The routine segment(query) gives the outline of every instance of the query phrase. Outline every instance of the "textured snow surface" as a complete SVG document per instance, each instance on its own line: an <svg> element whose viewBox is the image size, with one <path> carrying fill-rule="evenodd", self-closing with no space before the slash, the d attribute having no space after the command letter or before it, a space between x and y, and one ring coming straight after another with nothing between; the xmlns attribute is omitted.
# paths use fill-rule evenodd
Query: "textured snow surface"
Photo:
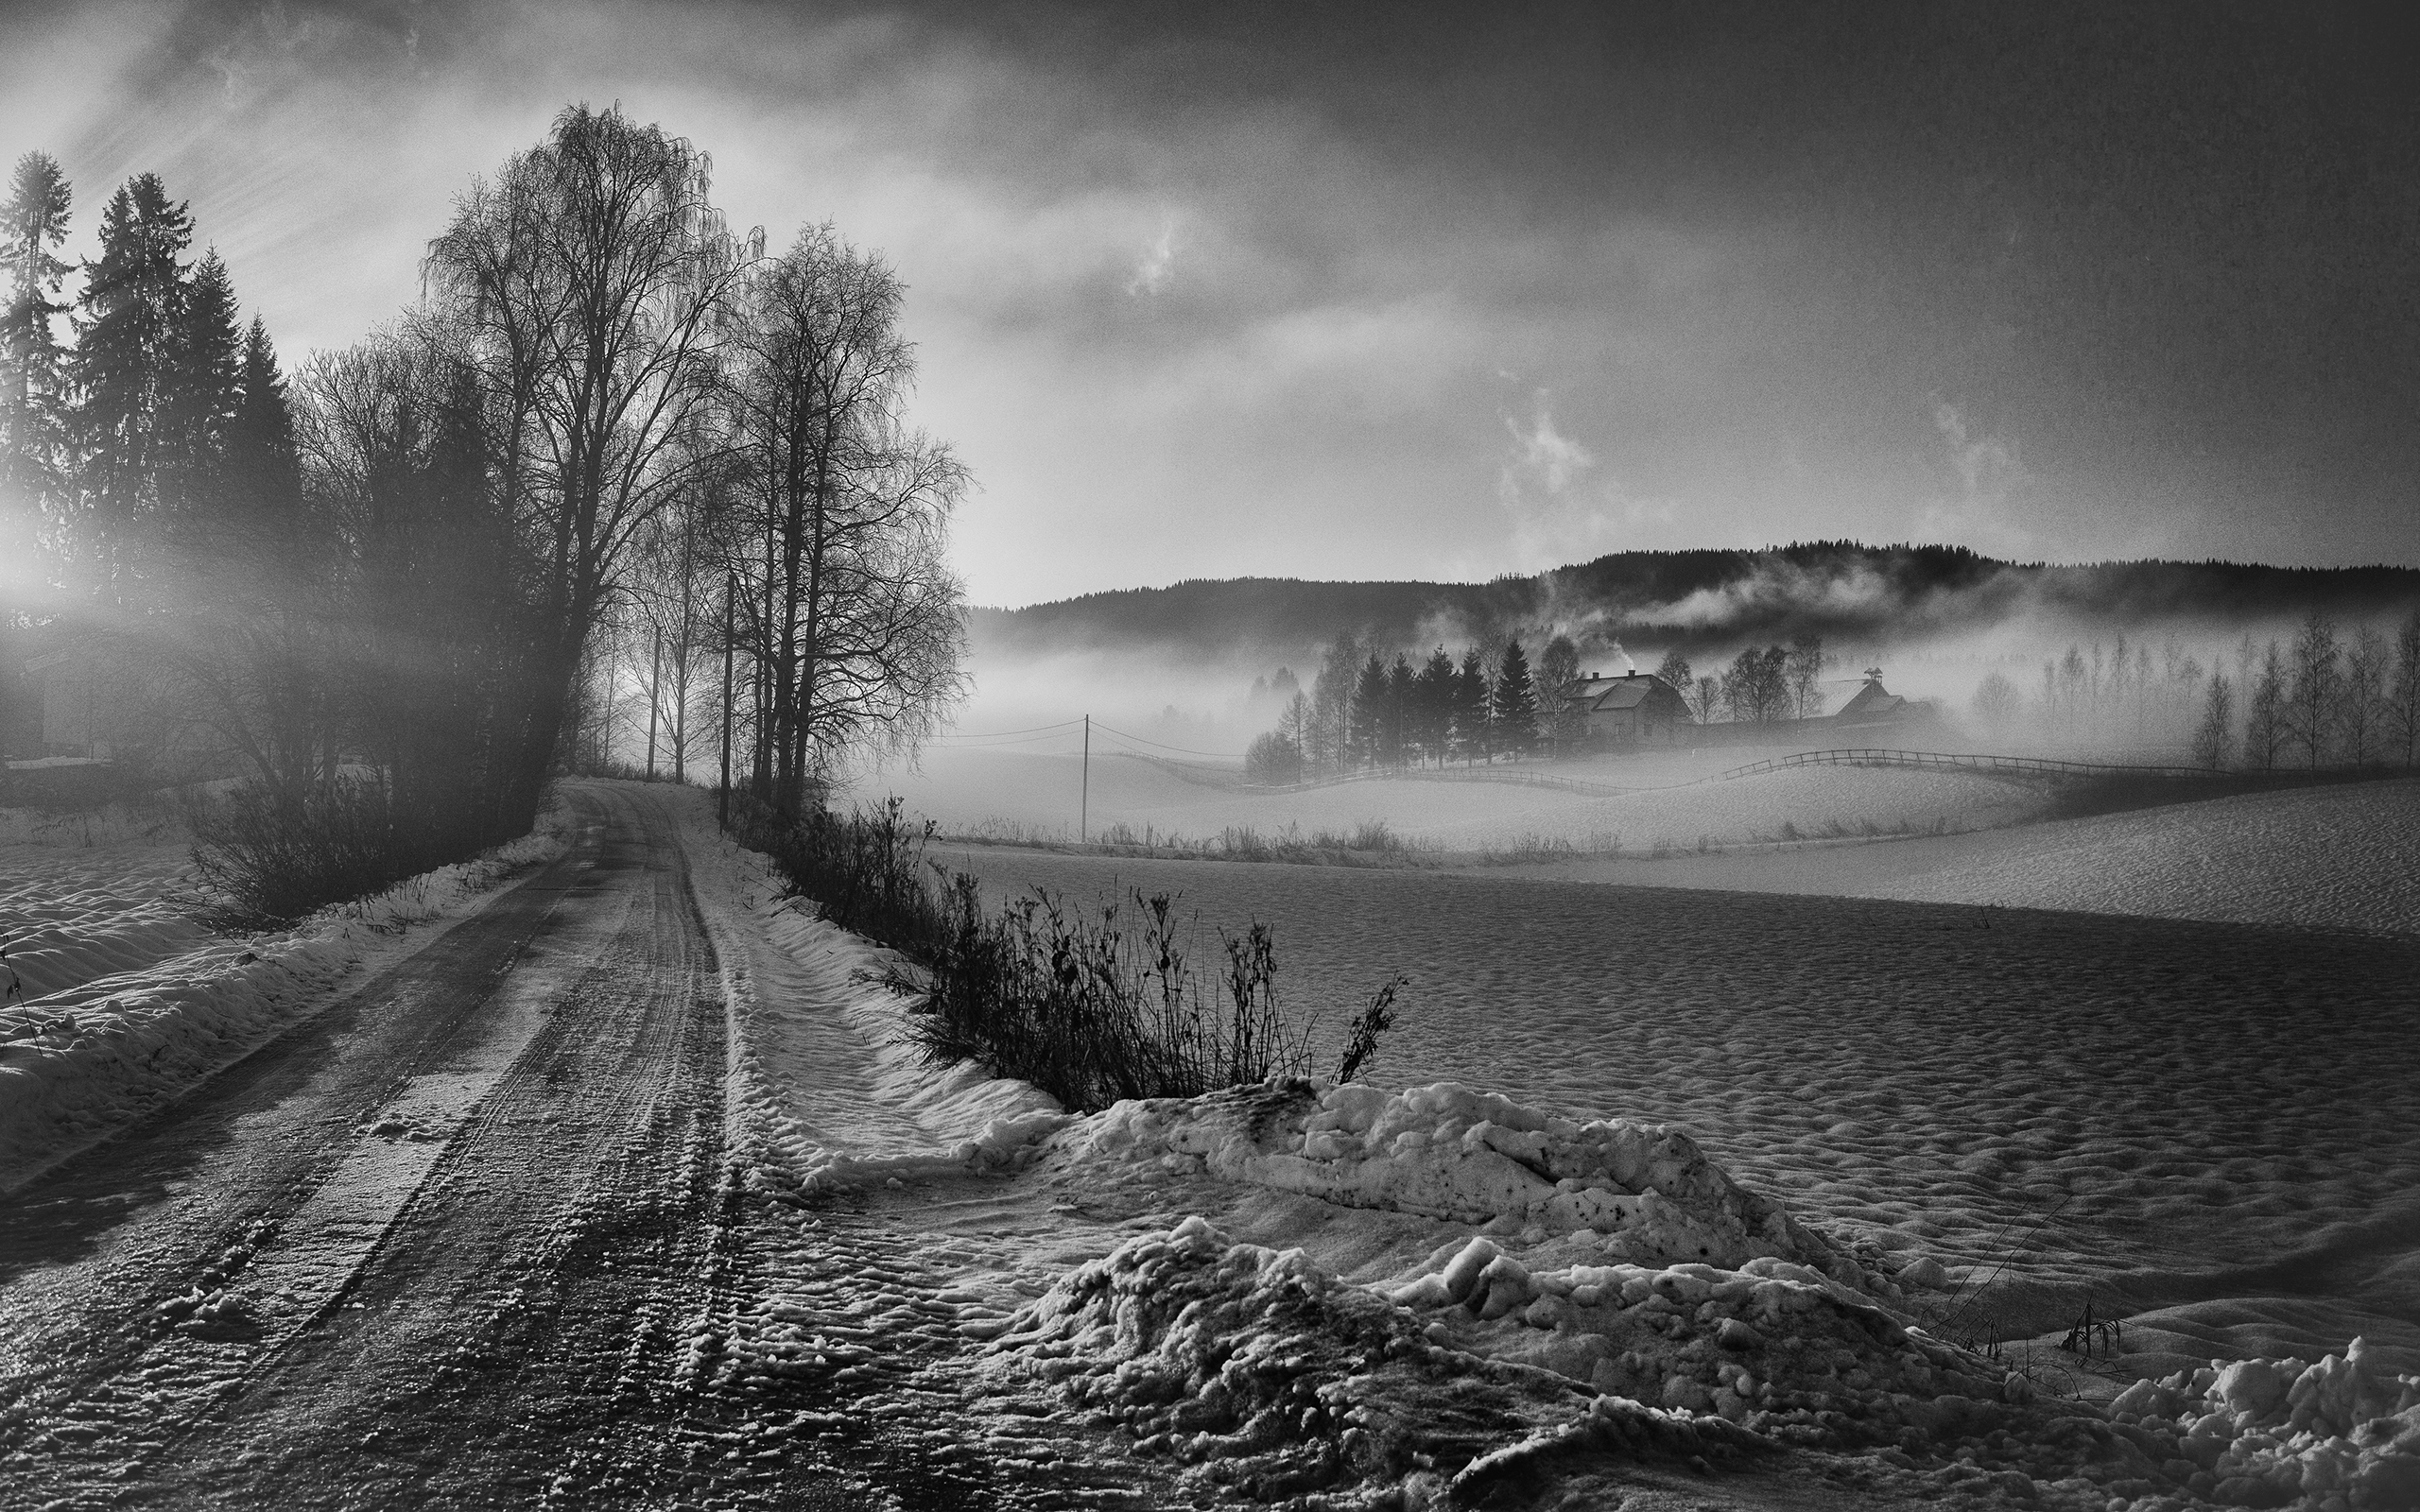
<svg viewBox="0 0 2420 1512"><path fill-rule="evenodd" d="M2006 832L1932 871L1876 887L1871 895L1916 900L2420 934L2420 782L2397 781L2245 796Z"/></svg>
<svg viewBox="0 0 2420 1512"><path fill-rule="evenodd" d="M194 930L201 944L0 1009L0 1190L13 1189L65 1156L161 1106L329 1002L329 988L366 960L388 956L407 946L403 934L412 926L462 917L499 883L564 853L559 810L540 832L472 860L412 878L373 898L324 910L289 932L219 940ZM124 904L116 917L134 919L165 906L156 872L112 882L103 896Z"/></svg>
<svg viewBox="0 0 2420 1512"><path fill-rule="evenodd" d="M0 946L8 954L0 971L0 990L5 990L13 970L22 998L40 998L106 976L131 971L196 948L210 937L175 896L186 888L188 837L163 822L132 833L104 832L89 845L76 840L82 831L56 824L45 830L18 827L17 833L43 838L0 839Z"/></svg>
<svg viewBox="0 0 2420 1512"><path fill-rule="evenodd" d="M1356 1207L1566 1235L1602 1261L1705 1261L1735 1266L1759 1257L1783 1258L1859 1280L1855 1264L1774 1206L1739 1187L1679 1130L1621 1121L1579 1124L1450 1082L1390 1092L1376 1087L1277 1081L1191 1099L1121 1102L1061 1139L1080 1157L1145 1160Z"/></svg>
<svg viewBox="0 0 2420 1512"><path fill-rule="evenodd" d="M974 851L970 861L998 891L1042 884L1080 902L1127 885L1178 893L1209 932L1259 919L1273 925L1287 1002L1340 1019L1390 971L1412 978L1372 1078L1414 1083L1452 1077L1577 1121L1610 1118L1680 1125L1735 1177L1833 1234L1958 1266L1996 1266L2020 1241L2024 1258L2000 1286L2015 1337L2066 1329L2095 1289L2122 1291L2132 1309L2191 1304L2159 1373L2221 1351L2314 1356L2366 1332L2375 1346L2420 1347L2410 1314L2408 1269L2379 1269L2420 1242L2419 958L2408 941L2325 938L2199 923L1747 893L1607 887L1467 875ZM2331 1278L2320 1295L2209 1273L2275 1265ZM2207 1298L2265 1297L2219 1319Z"/></svg>
<svg viewBox="0 0 2420 1512"><path fill-rule="evenodd" d="M2127 813L1935 837L1651 860L1592 860L1520 868L1517 874L1619 884L1851 896L2420 935L2420 782L2399 780L2236 797Z"/></svg>
<svg viewBox="0 0 2420 1512"><path fill-rule="evenodd" d="M1543 1454L1651 1446L1672 1454L1765 1448L1751 1435L1587 1390L1557 1375L1434 1343L1412 1314L1292 1251L1236 1243L1197 1216L1165 1233L1138 1237L1073 1272L1013 1318L992 1347L1000 1376L1049 1382L1065 1406L1097 1414L1131 1433L1136 1454L1174 1458L1196 1487L1225 1486L1259 1503L1320 1496L1319 1505L1426 1505L1478 1496Z"/></svg>
<svg viewBox="0 0 2420 1512"><path fill-rule="evenodd" d="M885 957L816 921L725 846L721 880L699 882L748 990L733 992L738 1084L797 1226L801 1305L773 1304L728 1341L730 1369L877 1391L946 1334L976 1349L978 1412L956 1426L977 1452L1055 1466L1080 1462L1082 1433L1105 1433L1187 1494L1305 1507L1603 1504L1603 1466L1666 1459L1855 1465L1896 1504L2020 1504L2076 1512L2267 1503L2331 1512L2409 1505L2411 1390L2370 1347L2272 1367L2294 1400L2218 1408L2257 1372L2193 1371L2110 1408L2056 1398L2039 1346L1988 1359L1927 1328L1984 1276L1960 1263L2007 1253L2005 1225L2066 1201L2101 1153L2151 1200L2178 1187L2135 1115L2169 1123L2192 1108L2229 1191L2256 1194L2226 1247L2247 1258L2283 1253L2309 1225L2269 1211L2259 1151L2238 1156L2224 1139L2299 1140L2325 1211L2363 1206L2326 1183L2360 1177L2389 1200L2409 1151L2359 1119L2333 1140L2205 1109L2182 1061L2155 1094L2095 1098L2043 1085L2042 1045L2110 1032L2106 1005L2018 988L2024 1022L2000 1024L1975 1003L1851 1022L1819 993L1788 1023L1745 998L1626 1012L1578 1000L1539 1024L1517 996L1433 1026L1443 1064L1509 1069L1512 1096L1444 1081L1404 1088L1289 1081L1067 1117L1027 1088L927 1069L901 1041L908 1004L869 981ZM1474 899L1419 890L1439 879L1327 873L1313 902L1369 961L1374 942L1468 927L1473 940L1521 940L1526 973L1571 982L1546 944L1573 939L1577 966L1602 956L1595 922L1465 917ZM2032 1239L2021 1273L2108 1280L2113 1262L2097 1225L2128 1225L2126 1203L2102 1193L2093 1221ZM1742 920L1723 937L1822 969L1833 945L1870 990L1876 941L1821 919L1806 941ZM2196 1045L2193 1056L2256 1055L2270 1079L2302 1076L2278 1023ZM2338 1004L2339 1050L2374 1065L2395 1058L2368 1008ZM1678 1106L1719 1116L1720 1159L1688 1133L1622 1112ZM854 1279L845 1248L885 1230L922 1235L911 1264L876 1244ZM2122 980L2114 984L2147 1034L2175 1038L2182 1026ZM2051 937L2001 938L1944 941L2045 958ZM1761 1194L1804 1194L1827 1221L1819 1232ZM2081 1295L2035 1291L2029 1305L2064 1318ZM1300 868L1194 867L1239 882ZM2187 992L2173 1009L2206 1027L2210 1005ZM2095 1038L2078 1066L2096 1086L2106 1058ZM1988 962L1952 961L1961 981L1994 982ZM2182 1228L2144 1246L2176 1263ZM2267 1103L2261 1118L2297 1120L2302 1104ZM934 1410L902 1384L902 1418ZM1415 1044L1389 1067L1437 1061Z"/></svg>
<svg viewBox="0 0 2420 1512"><path fill-rule="evenodd" d="M2396 1375L2380 1367L2360 1339L2345 1352L2308 1364L2299 1359L2212 1360L2206 1367L2135 1383L2110 1404L2111 1417L2173 1446L2166 1464L2191 1490L2228 1505L2384 1508L2420 1507L2420 1375Z"/></svg>

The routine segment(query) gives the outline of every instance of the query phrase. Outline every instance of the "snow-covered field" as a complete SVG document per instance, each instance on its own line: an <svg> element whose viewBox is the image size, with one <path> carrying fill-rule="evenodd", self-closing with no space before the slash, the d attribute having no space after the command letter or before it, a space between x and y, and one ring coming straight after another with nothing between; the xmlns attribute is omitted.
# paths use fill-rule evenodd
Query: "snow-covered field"
<svg viewBox="0 0 2420 1512"><path fill-rule="evenodd" d="M1633 851L1734 844L1782 835L1785 824L1812 834L1836 824L1853 833L1969 829L2010 822L2037 813L2044 799L2036 790L1974 775L1843 767L1796 769L1754 778L1606 797L1512 782L1405 779L1357 781L1288 793L1246 794L1197 782L1131 757L1097 754L1091 764L1089 824L1096 836L1121 823L1132 832L1215 841L1228 827L1251 827L1268 838L1294 825L1305 836L1382 819L1401 838L1448 850L1507 849L1545 840L1597 850L1618 846ZM1069 754L937 748L925 754L921 772L893 769L863 780L851 795L863 803L893 792L952 833L1003 830L1072 840L1083 786L1081 759ZM1690 782L1739 762L1740 752L1723 752L1720 761L1676 756L1530 766L1538 774L1620 786Z"/></svg>
<svg viewBox="0 0 2420 1512"><path fill-rule="evenodd" d="M1366 1085L1288 1082L1069 1116L1030 1087L925 1064L900 1042L909 1004L875 982L890 959L782 898L763 861L715 834L704 794L631 787L631 802L673 807L695 898L723 989L729 1163L778 1244L733 1253L748 1282L680 1321L687 1378L829 1392L782 1433L878 1431L938 1464L1013 1465L1065 1493L1031 1505L1160 1505L1245 1500L1301 1506L2039 1507L2076 1512L2245 1504L2347 1512L2420 1503L2420 1036L2411 1034L2420 945L2412 936L1846 898L1598 885L1486 874L1098 858L980 847L946 854L1001 888L1041 882L1084 900L1116 883L1184 892L1212 929L1270 920L1291 1000L1342 1013L1398 969L1414 981ZM494 866L439 876L282 938L216 943L0 1014L0 1184L137 1116L312 1010L358 959L417 946L397 923L475 909ZM2086 1303L2127 1327L2091 1365L2055 1347Z"/></svg>
<svg viewBox="0 0 2420 1512"><path fill-rule="evenodd" d="M1605 1462L1792 1453L1841 1500L1805 1503L1743 1469L1724 1505L1930 1505L1948 1499L2072 1508L2243 1504L2386 1508L2420 1498L2420 1377L2407 1272L2420 1228L2420 1052L2409 1032L2412 951L2357 939L2337 958L2294 956L2282 934L1831 900L1631 891L1407 873L1127 860L1114 869L1146 887L1183 884L1221 922L1243 902L1273 920L1297 986L1328 992L1404 966L1423 979L1370 1087L1271 1087L1056 1118L1029 1089L925 1070L892 1048L903 1008L863 980L880 954L772 902L744 856L726 857L722 932L753 933L744 1070L773 1154L807 1204L839 1198L927 1238L920 1265L941 1312L891 1291L847 1337L786 1330L773 1306L734 1346L746 1370L865 1378L898 1330L947 1326L985 1341L1001 1400L1043 1393L1198 1491L1221 1483L1267 1499L1323 1491L1335 1505L1412 1505L1495 1490L1514 1504L1610 1504ZM2087 1297L2134 1323L2107 1375L2152 1378L2108 1408L2057 1398L2109 1394L2052 1346ZM1103 882L1111 863L987 850L975 863L996 881ZM1060 1447L965 1421L981 1452L1049 1458ZM849 1085L882 1089L863 1109L831 1095ZM1954 1339L2017 1339L1996 1359Z"/></svg>
<svg viewBox="0 0 2420 1512"><path fill-rule="evenodd" d="M2420 781L2401 780L2243 796L2095 817L1875 844L1765 848L1750 852L1661 859L1600 858L1512 868L1507 874L1631 885L1824 894L2420 934Z"/></svg>
<svg viewBox="0 0 2420 1512"><path fill-rule="evenodd" d="M185 917L179 900L188 838L164 824L143 833L110 820L93 845L56 843L64 833L57 824L18 827L33 837L0 846L9 872L0 898L0 930L23 989L0 1007L0 1193L15 1188L60 1160L158 1108L325 1004L335 985L365 964L415 948L428 936L417 927L458 919L494 886L563 850L560 808L533 834L477 858L411 879L372 899L324 910L291 930L233 939L211 936Z"/></svg>
<svg viewBox="0 0 2420 1512"><path fill-rule="evenodd" d="M196 947L207 937L176 898L184 889L190 838L171 815L117 808L95 815L47 816L26 810L0 810L0 947L8 955L0 971L0 990L5 990L13 968L22 997L42 997L103 976L132 971Z"/></svg>

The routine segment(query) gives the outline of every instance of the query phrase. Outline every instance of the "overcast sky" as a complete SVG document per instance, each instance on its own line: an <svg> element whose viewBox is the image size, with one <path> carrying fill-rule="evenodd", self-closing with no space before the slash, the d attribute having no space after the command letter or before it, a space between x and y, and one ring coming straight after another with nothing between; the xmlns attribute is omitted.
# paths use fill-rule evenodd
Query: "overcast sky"
<svg viewBox="0 0 2420 1512"><path fill-rule="evenodd" d="M980 481L954 538L973 599L1005 605L1203 576L1482 578L1635 547L1746 546L1820 537L1955 541L2019 559L2216 556L2312 565L2420 561L2420 140L2409 80L2359 9L1715 6L606 6L389 1L386 4L9 5L0 20L0 152L52 151L75 180L79 252L117 180L161 171L287 353L346 344L416 295L418 259L468 180L539 139L562 104L614 102L706 147L728 215L781 242L823 217L900 268L923 366L916 417L960 450Z"/></svg>

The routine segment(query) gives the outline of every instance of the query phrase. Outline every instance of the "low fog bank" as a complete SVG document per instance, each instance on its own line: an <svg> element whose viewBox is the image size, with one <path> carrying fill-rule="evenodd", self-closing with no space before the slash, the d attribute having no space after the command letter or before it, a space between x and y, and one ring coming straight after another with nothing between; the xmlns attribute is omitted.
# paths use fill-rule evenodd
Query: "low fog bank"
<svg viewBox="0 0 2420 1512"><path fill-rule="evenodd" d="M2161 616L2116 626L2031 612L1999 625L1951 633L1878 634L1821 642L1822 674L1806 713L1835 713L1877 668L1890 694L1928 704L1939 718L1886 742L1917 748L2176 763L2192 762L2195 731L2208 719L2213 674L2228 684L2231 765L2244 760L2245 725L2274 647L2281 694L2290 695L2309 618L2270 614ZM990 747L1080 751L1089 713L1096 751L1130 749L1179 762L1236 763L1255 737L1279 727L1292 695L1312 696L1334 642L1295 653L1195 650L1163 644L1074 644L1049 649L978 629L970 662L973 694L931 749ZM2412 611L2326 616L2339 699L2360 688L2370 706L2356 752L2340 737L2337 759L2402 760L2394 730L2399 652ZM1722 676L1742 653L1792 643L1704 635L1628 641L1587 626L1550 621L1517 628L1534 669L1552 636L1571 636L1581 674L1658 670L1678 653L1700 678ZM1355 656L1420 662L1440 647L1458 662L1474 645L1493 668L1505 643L1449 639L1391 644L1349 633ZM1842 744L1844 731L1777 718L1755 743L1813 748ZM1736 723L1718 696L1709 713L1716 724ZM1737 745L1752 732L1727 730Z"/></svg>
<svg viewBox="0 0 2420 1512"><path fill-rule="evenodd" d="M2256 763L2284 764L2273 732L2248 728L2266 671L2281 701L2292 692L2298 644L2318 615L2333 644L2332 698L2361 690L2370 709L2333 735L2338 761L2391 759L2384 729L2394 699L2398 636L2420 610L2420 570L2399 567L2290 569L2230 563L2143 561L2071 566L1998 562L1961 548L1814 542L1758 552L1625 553L1536 576L1473 584L1197 581L973 614L976 691L955 726L960 735L1031 730L1089 713L1150 748L1183 757L1239 757L1256 736L1278 727L1291 694L1314 695L1321 666L1342 664L1336 647L1418 668L1440 648L1458 662L1473 649L1492 674L1509 643L1520 641L1542 687L1559 675L1662 670L1676 657L1715 689L1682 687L1697 721L1728 721L1743 712L1721 694L1721 679L1744 652L1792 647L1821 672L1789 713L1836 712L1876 668L1891 694L1930 703L1942 717L1925 732L1924 747L2185 763L2210 711L2213 675L2223 678L2229 765L2262 744ZM1802 733L1834 745L1834 731L1774 730L1776 745ZM1572 644L1568 662L1541 662L1557 637Z"/></svg>

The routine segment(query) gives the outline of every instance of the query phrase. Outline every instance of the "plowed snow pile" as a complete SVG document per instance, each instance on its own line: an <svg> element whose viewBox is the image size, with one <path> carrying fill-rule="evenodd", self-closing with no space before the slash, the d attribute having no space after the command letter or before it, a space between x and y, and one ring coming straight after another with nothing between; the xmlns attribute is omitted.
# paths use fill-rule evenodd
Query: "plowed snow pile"
<svg viewBox="0 0 2420 1512"><path fill-rule="evenodd" d="M1278 1081L1195 1099L1122 1104L1047 1138L1043 1157L1069 1192L1147 1179L1171 1196L1260 1187L1395 1220L1426 1217L1438 1243L1423 1262L1357 1282L1304 1249L1239 1241L1200 1215L1134 1237L1061 1278L1003 1323L979 1324L1001 1391L1032 1384L1131 1435L1137 1454L1170 1456L1184 1481L1305 1506L1459 1504L1507 1481L1580 1485L1605 1454L1732 1455L1804 1449L1861 1456L1877 1485L1920 1501L1956 1492L2036 1505L2093 1509L2221 1503L2340 1508L2402 1506L2420 1479L2420 1379L2378 1370L2358 1343L2348 1357L2212 1368L2132 1391L2112 1409L2040 1396L2031 1377L1925 1332L1902 1291L1733 1181L1680 1133L1619 1121L1576 1124L1449 1083L1406 1091ZM1323 1252L1356 1247L1320 1221Z"/></svg>

